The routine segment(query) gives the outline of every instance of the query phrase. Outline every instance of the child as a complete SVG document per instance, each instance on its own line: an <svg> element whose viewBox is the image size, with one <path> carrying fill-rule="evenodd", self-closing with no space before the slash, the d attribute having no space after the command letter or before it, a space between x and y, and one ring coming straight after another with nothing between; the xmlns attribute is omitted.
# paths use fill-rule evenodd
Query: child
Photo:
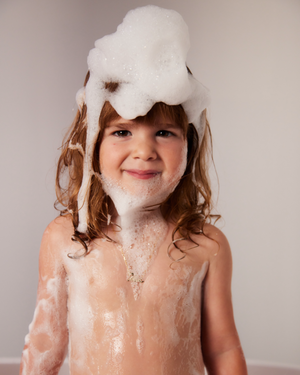
<svg viewBox="0 0 300 375"><path fill-rule="evenodd" d="M40 271L37 304L30 332L26 337L20 374L57 374L69 348L70 374L175 375L204 375L204 364L209 374L245 375L247 371L233 316L230 287L231 273L231 253L226 237L211 224L211 197L207 160L210 142L210 133L205 110L208 104L208 90L194 79L184 62L189 44L187 27L178 13L153 6L148 6L129 12L115 33L98 40L88 59L89 70L84 86L77 95L79 110L63 148L58 165L57 182L58 201L65 207L44 233L40 254Z"/></svg>

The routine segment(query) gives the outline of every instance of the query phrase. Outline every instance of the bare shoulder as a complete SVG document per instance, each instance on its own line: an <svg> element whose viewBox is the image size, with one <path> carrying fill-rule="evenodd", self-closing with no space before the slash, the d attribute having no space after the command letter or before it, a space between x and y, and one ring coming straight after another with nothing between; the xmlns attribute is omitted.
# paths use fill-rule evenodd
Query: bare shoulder
<svg viewBox="0 0 300 375"><path fill-rule="evenodd" d="M71 218L67 216L62 216L54 219L47 227L44 232L41 245L40 254L40 260L46 260L50 261L50 258L56 257L58 259L67 251L72 247L72 242L71 237L74 232L74 230Z"/></svg>
<svg viewBox="0 0 300 375"><path fill-rule="evenodd" d="M73 224L72 221L71 216L59 216L52 220L51 222L47 227L44 234L45 235L52 237L50 238L58 236L61 240L62 237L68 236L73 234L74 230Z"/></svg>
<svg viewBox="0 0 300 375"><path fill-rule="evenodd" d="M222 260L231 263L231 251L229 243L226 237L222 231L215 226L210 224L204 224L203 234L192 237L195 242L198 243L201 250L199 253L203 254L210 264L216 263Z"/></svg>
<svg viewBox="0 0 300 375"><path fill-rule="evenodd" d="M219 229L215 226L210 224L205 224L203 231L205 237L209 240L208 243L210 246L214 247L214 244L218 244L218 248L224 250L222 251L226 251L230 250L230 247L227 239L224 233Z"/></svg>

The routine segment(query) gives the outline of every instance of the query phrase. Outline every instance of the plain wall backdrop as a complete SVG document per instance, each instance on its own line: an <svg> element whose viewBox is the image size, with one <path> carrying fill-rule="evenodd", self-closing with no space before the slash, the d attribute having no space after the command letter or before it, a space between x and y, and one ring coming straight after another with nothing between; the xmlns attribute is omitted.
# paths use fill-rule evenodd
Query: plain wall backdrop
<svg viewBox="0 0 300 375"><path fill-rule="evenodd" d="M299 109L300 89L300 0L152 0L153 4L177 10L189 25L192 45L187 62L195 76L211 90L212 101L210 115L214 144L214 155L220 186L217 208L224 220L219 224L231 243L234 263L233 292L236 321L246 358L300 365L300 285L299 196L300 188L299 167L300 113ZM75 94L82 85L87 69L86 58L95 40L106 34L114 32L128 10L149 3L144 0L0 0L0 33L1 185L0 330L0 357L20 357L26 334L34 312L38 274L38 254L40 241L45 227L57 214L53 207L55 196L54 187L55 165L63 135L71 123L76 111Z"/></svg>

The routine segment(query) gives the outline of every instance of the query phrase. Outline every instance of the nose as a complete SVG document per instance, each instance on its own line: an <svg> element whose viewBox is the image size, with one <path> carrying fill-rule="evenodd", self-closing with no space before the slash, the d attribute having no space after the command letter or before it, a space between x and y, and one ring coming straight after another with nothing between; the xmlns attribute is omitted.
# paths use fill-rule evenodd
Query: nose
<svg viewBox="0 0 300 375"><path fill-rule="evenodd" d="M157 157L157 153L156 149L155 142L151 137L139 137L136 141L133 148L132 157L135 159L140 159L144 161L148 161L155 160Z"/></svg>

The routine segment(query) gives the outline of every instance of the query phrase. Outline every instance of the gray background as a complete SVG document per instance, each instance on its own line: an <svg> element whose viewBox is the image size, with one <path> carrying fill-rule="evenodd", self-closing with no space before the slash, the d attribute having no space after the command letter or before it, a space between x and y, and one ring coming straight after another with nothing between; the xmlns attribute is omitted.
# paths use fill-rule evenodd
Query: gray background
<svg viewBox="0 0 300 375"><path fill-rule="evenodd" d="M300 310L299 193L300 189L299 164L300 32L300 0L152 0L153 4L179 11L189 26L192 45L187 62L196 77L210 88L212 97L210 116L214 140L215 161L220 183L217 208L224 218L219 224L228 237L232 247L234 261L233 290L236 321L247 358L295 364L300 364ZM95 40L114 31L128 10L148 3L140 0L59 0L0 0L0 34L1 178L1 191L0 324L0 357L20 357L26 333L34 311L38 273L38 251L43 230L57 214L53 208L55 164L63 135L71 123L76 110L75 94L82 85L87 68L86 57Z"/></svg>

